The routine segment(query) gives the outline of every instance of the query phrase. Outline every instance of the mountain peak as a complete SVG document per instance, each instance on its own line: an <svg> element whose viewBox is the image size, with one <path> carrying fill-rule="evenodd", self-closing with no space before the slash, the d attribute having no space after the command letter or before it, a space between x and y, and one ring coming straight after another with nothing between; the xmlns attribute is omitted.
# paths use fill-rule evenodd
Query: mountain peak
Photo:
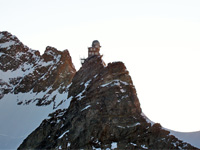
<svg viewBox="0 0 200 150"><path fill-rule="evenodd" d="M65 91L65 87L70 83L76 71L71 59L70 53L66 50L60 51L53 47L47 46L45 53L41 56L39 52L35 50L29 49L26 45L25 47L21 41L15 36L8 32L4 31L5 32L0 32L0 69L1 76L0 85L1 94L0 92L0 98L9 93L15 93L13 94L23 93L30 96L24 96L24 98L18 100L18 104L28 104L35 101L37 105L48 105L54 102L55 96L55 90L60 91L56 94L61 94ZM54 95L51 93L54 92ZM37 94L42 93L44 94Z"/></svg>
<svg viewBox="0 0 200 150"><path fill-rule="evenodd" d="M44 120L39 127L26 138L19 148L20 149L95 149L99 148L104 149L112 149L116 148L121 149L176 149L181 148L185 149L195 148L190 145L179 140L173 136L169 136L169 131L163 130L160 124L156 124L152 125L143 117L136 91L129 74L125 66L122 62L116 62L110 63L106 66L101 57L98 55L87 58L80 70L76 73L68 90L68 97L63 103L70 101L70 105L64 109L60 109L50 115L48 119Z"/></svg>
<svg viewBox="0 0 200 150"><path fill-rule="evenodd" d="M41 56L39 51L31 49L26 46L15 36L10 33L5 31L6 32L0 32L0 116L1 120L0 128L2 129L0 133L0 149L16 149L22 143L24 136L28 136L41 122L44 119L48 116L48 114L61 107L62 107L62 101L66 100L67 94L67 88L71 82L76 70L72 62L72 60L68 50L61 51L49 46L46 49L45 53ZM69 104L65 104L64 108Z"/></svg>
<svg viewBox="0 0 200 150"><path fill-rule="evenodd" d="M23 45L17 37L6 31L2 31L4 32L0 32L0 49L10 50L12 47L17 47L14 49L20 49L20 45L21 46ZM28 48L25 46L24 46L24 47Z"/></svg>
<svg viewBox="0 0 200 150"><path fill-rule="evenodd" d="M2 141L10 141L11 137L16 137L13 133L16 131L26 136L43 120L39 127L28 136L20 146L19 149L95 149L99 148L104 149L164 149L196 149L189 144L185 143L170 135L169 132L163 129L160 124L153 124L149 122L142 112L136 90L131 78L123 62L113 62L106 65L103 60L100 54L100 43L96 40L92 46L88 48L88 58L84 60L82 67L76 72L68 50L60 51L48 45L42 57L39 52L28 48L15 37L8 32L0 32L0 75L1 73L0 86L1 112L0 118L9 118L9 121L4 120L0 127L6 130L8 138L1 141L0 146L2 149L8 148L7 143ZM13 124L18 123L15 128L9 128L6 124L11 122ZM44 114L49 114L49 118L44 120ZM34 125L31 125L34 121L38 122ZM21 134L17 134L22 141ZM22 123L18 120L20 115ZM7 108L12 108L8 113ZM32 111L37 109L37 113ZM38 117L40 121L35 121ZM3 136L1 132L0 138ZM15 142L20 139L16 139Z"/></svg>
<svg viewBox="0 0 200 150"><path fill-rule="evenodd" d="M3 40L6 41L12 40L19 41L19 39L17 37L6 31L2 31L1 33L0 31L0 36L1 44Z"/></svg>

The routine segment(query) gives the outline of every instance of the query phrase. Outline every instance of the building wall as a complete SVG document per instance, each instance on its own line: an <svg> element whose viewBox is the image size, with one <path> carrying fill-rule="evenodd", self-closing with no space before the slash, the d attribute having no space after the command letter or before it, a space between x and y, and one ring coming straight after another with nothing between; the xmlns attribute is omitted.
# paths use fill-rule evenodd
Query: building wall
<svg viewBox="0 0 200 150"><path fill-rule="evenodd" d="M101 55L99 53L99 49L98 48L90 47L88 49L88 57L90 57L96 55Z"/></svg>

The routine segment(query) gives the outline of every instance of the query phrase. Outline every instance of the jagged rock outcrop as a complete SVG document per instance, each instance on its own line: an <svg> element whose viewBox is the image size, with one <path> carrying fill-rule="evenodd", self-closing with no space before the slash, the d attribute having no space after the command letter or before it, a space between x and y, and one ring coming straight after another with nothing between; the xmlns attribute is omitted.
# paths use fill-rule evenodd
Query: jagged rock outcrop
<svg viewBox="0 0 200 150"><path fill-rule="evenodd" d="M88 58L79 71L75 75L69 88L67 101L71 101L69 108L64 109L60 109L49 115L49 118L44 120L38 128L27 137L18 149L95 149L99 148L104 149L108 148L111 149L187 149L196 149L189 144L183 142L172 136L158 124L151 125L142 114L142 112L135 88L127 70L123 63L119 62L110 63L106 67L100 56L95 56L91 58Z"/></svg>
<svg viewBox="0 0 200 150"><path fill-rule="evenodd" d="M58 98L66 95L66 87L70 84L73 77L76 72L75 68L73 64L68 50L60 51L52 47L48 46L45 51L43 55L41 56L39 51L33 50L24 45L17 37L5 31L0 33L0 100L9 93L10 94L16 95L16 99L18 102L18 104L28 104L33 102L39 106L43 105L47 105L53 102L55 108L62 103L63 98ZM19 98L19 94L23 93L23 97ZM54 100L57 99L57 102Z"/></svg>

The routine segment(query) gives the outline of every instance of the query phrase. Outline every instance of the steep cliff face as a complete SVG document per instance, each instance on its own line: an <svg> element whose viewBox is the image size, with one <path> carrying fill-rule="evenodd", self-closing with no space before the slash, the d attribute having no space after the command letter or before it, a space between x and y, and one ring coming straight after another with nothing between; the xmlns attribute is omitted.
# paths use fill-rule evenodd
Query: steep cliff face
<svg viewBox="0 0 200 150"><path fill-rule="evenodd" d="M40 106L43 105L47 105L54 101L54 107L57 107L62 100L55 102L56 96L59 100L58 96L66 93L65 89L72 79L76 71L72 63L68 50L65 50L62 52L52 47L48 46L42 56L40 55L39 51L33 50L24 45L17 37L7 32L0 32L0 76L1 74L0 83L0 99L4 97L8 93L16 95L16 96L23 93L23 98L15 98L18 99L18 104L28 104L33 102Z"/></svg>
<svg viewBox="0 0 200 150"><path fill-rule="evenodd" d="M172 136L158 124L152 125L142 114L139 101L137 97L136 91L128 72L123 63L119 62L110 63L106 67L100 56L94 56L94 57L87 59L83 66L76 74L73 79L68 91L68 97L64 103L67 101L71 101L70 106L64 109L60 109L49 115L49 118L44 120L37 129L28 136L20 146L19 149L95 149L99 148L104 149L108 148L111 149L187 149L196 149L189 144L183 142Z"/></svg>

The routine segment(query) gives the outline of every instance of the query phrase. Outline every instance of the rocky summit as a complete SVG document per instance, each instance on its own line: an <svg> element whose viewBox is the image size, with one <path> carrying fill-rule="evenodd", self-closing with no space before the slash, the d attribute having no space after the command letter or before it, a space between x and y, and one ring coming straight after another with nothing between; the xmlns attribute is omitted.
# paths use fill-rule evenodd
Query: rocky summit
<svg viewBox="0 0 200 150"><path fill-rule="evenodd" d="M12 94L16 96L16 100L18 101L18 104L25 104L34 103L39 106L44 105L48 105L53 102L55 109L63 101L55 101L56 97L58 98L61 95L66 94L65 88L70 84L73 77L76 71L71 59L70 55L68 50L60 51L53 47L47 46L45 51L43 55L41 56L39 51L33 50L26 46L15 36L6 31L4 32L0 32L0 76L1 74L0 83L0 101L6 94ZM24 98L17 98L21 93Z"/></svg>
<svg viewBox="0 0 200 150"><path fill-rule="evenodd" d="M109 63L107 67L100 56L94 56L87 59L86 60L83 65L73 78L71 84L68 88L68 93L66 99L62 102L70 101L70 107L63 109L59 109L49 115L49 117L42 122L39 127L32 132L23 142L18 149L99 149L175 149L196 149L196 148L184 142L169 134L169 131L164 130L159 123L153 124L143 115L134 85L128 71L122 62L117 62Z"/></svg>

